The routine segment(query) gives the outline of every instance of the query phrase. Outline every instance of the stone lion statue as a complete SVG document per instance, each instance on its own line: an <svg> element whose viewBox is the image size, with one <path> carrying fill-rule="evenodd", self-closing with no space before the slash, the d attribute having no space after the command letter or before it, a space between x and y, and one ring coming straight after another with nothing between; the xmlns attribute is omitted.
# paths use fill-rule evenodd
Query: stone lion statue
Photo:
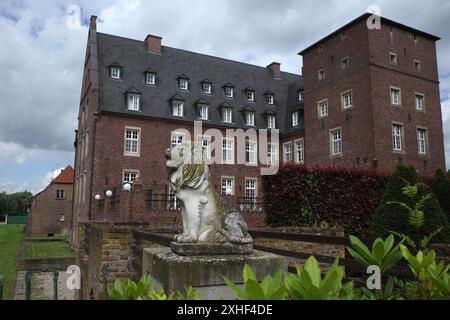
<svg viewBox="0 0 450 320"><path fill-rule="evenodd" d="M175 236L175 241L179 243L219 243L248 244L252 243L254 239L249 235L247 225L241 215L236 210L229 208L221 201L220 197L212 187L209 168L209 164L205 161L203 151L197 151L196 147L186 142L185 144L166 150L166 164L169 183L175 195L181 202L181 208L183 227L183 233ZM188 155L182 153L188 151ZM197 150L202 150L201 146Z"/></svg>

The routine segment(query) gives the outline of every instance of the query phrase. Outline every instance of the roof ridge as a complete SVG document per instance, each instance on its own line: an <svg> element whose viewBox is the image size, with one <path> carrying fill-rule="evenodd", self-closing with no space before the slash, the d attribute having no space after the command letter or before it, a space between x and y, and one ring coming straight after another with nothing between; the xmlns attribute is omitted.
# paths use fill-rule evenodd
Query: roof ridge
<svg viewBox="0 0 450 320"><path fill-rule="evenodd" d="M234 60L227 58L216 56L209 54L192 51L184 49L167 46L162 45L161 48L166 48L171 50L175 50L184 52L203 56L219 60L245 65L261 69L262 70L269 70L264 66L262 66L245 62ZM97 35L105 35L107 36L119 38L135 42L143 43L143 41L135 39L110 34L106 33L98 32ZM281 71L281 74L296 76L302 79L302 75L290 72L285 71Z"/></svg>

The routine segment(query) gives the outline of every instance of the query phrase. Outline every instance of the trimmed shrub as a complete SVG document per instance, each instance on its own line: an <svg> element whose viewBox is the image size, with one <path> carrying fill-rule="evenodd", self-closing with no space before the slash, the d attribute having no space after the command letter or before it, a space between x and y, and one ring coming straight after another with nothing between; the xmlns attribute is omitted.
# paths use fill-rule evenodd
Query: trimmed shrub
<svg viewBox="0 0 450 320"><path fill-rule="evenodd" d="M436 172L434 180L432 184L432 188L433 192L437 197L445 215L447 216L447 220L450 220L450 179L443 170L439 169Z"/></svg>
<svg viewBox="0 0 450 320"><path fill-rule="evenodd" d="M296 164L282 164L276 176L264 176L264 192L267 223L272 226L294 226L310 224L314 221L319 224L324 221L330 225L343 228L346 234L352 234L367 238L373 213L377 207L389 177L388 174L365 169L346 169L334 167L308 167Z"/></svg>
<svg viewBox="0 0 450 320"><path fill-rule="evenodd" d="M402 202L413 208L413 200L403 193L402 188L409 184L414 185L419 184L418 194L416 200L420 199L425 195L432 191L427 185L423 184L414 167L410 167L398 165L393 175L389 180L382 198L378 207L375 212L370 233L370 239L387 236L390 231L398 232L406 235L413 239L417 238L416 230L409 224L409 213L407 209L395 204L389 204L388 202L393 201ZM447 219L442 210L435 195L425 203L425 205L422 210L424 211L425 222L420 231L423 236L431 233L441 226L444 226L444 231L433 240L437 241L444 240L447 232Z"/></svg>

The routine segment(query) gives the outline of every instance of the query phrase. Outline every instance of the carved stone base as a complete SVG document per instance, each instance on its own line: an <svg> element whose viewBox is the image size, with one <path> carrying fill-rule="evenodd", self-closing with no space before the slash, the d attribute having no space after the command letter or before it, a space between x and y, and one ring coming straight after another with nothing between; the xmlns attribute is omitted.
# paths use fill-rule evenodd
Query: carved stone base
<svg viewBox="0 0 450 320"><path fill-rule="evenodd" d="M253 244L240 244L224 243L220 244L200 243L183 243L171 242L170 246L173 252L181 256L209 256L232 255L244 255L252 253L253 248Z"/></svg>
<svg viewBox="0 0 450 320"><path fill-rule="evenodd" d="M164 247L160 248L145 248L143 251L143 266L142 273L150 276L154 283L157 290L163 288L168 293L172 293L177 291L181 291L190 286L194 287L203 299L211 300L224 299L230 299L234 298L234 294L227 286L223 277L225 276L242 288L242 275L243 269L246 264L252 268L259 282L267 275L273 275L280 270L287 271L287 260L285 257L255 250L251 254L245 255L239 255L185 256L181 256L172 252L170 248Z"/></svg>

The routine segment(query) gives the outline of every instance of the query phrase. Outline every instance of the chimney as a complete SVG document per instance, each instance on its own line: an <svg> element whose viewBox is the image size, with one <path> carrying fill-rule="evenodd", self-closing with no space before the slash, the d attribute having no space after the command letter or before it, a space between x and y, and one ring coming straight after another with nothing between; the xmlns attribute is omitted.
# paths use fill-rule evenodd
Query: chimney
<svg viewBox="0 0 450 320"><path fill-rule="evenodd" d="M95 31L97 24L97 16L92 15L90 19L90 29L94 29Z"/></svg>
<svg viewBox="0 0 450 320"><path fill-rule="evenodd" d="M277 62L273 62L266 67L273 75L275 79L280 79L281 77L281 72L280 68L281 64Z"/></svg>
<svg viewBox="0 0 450 320"><path fill-rule="evenodd" d="M147 51L154 53L161 54L161 43L162 37L157 36L149 34L146 38L145 41Z"/></svg>

